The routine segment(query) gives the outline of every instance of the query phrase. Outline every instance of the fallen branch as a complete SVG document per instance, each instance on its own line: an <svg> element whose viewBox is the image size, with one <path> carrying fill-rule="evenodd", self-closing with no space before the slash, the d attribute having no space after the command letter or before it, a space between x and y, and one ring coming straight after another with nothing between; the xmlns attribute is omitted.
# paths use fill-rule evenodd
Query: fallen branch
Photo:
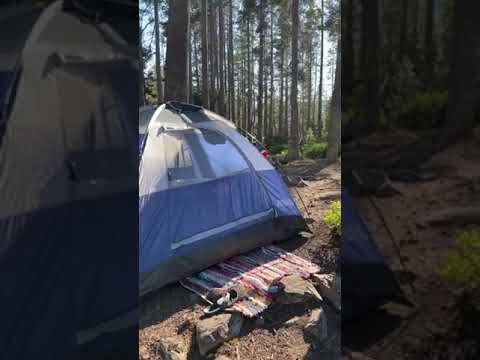
<svg viewBox="0 0 480 360"><path fill-rule="evenodd" d="M318 200L330 200L339 199L341 196L341 192L339 191L328 191L330 192L321 193L318 198Z"/></svg>
<svg viewBox="0 0 480 360"><path fill-rule="evenodd" d="M440 210L433 213L429 216L424 219L425 223L432 225L445 225L454 223L459 225L468 224L480 224L480 207L476 206L468 206L462 207L458 206Z"/></svg>

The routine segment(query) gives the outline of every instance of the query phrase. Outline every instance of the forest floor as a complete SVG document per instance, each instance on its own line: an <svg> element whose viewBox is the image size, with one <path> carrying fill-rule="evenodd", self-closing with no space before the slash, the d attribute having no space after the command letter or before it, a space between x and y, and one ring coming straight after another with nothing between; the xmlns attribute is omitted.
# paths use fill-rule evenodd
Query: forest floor
<svg viewBox="0 0 480 360"><path fill-rule="evenodd" d="M340 358L340 314L324 301L320 306L318 301L314 300L288 307L289 311L282 311L278 316L280 321L275 322L275 326L269 326L249 319L242 328L241 336L226 342L205 358L209 359L244 359L255 360L278 359L286 360L301 359L316 359L335 360ZM279 246L319 265L322 273L333 273L337 266L337 259L339 255L339 244L335 241L331 231L323 219L323 213L329 206L330 198L339 198L341 167L338 163L322 169L322 166L314 166L309 162L300 162L286 166L287 174L295 174L299 171L310 179L297 187L289 189L308 222L313 236L307 239L296 238L280 243ZM142 300L141 309L139 341L139 358L143 360L162 360L157 344L165 338L172 338L183 347L189 360L202 359L195 341L195 324L203 315L202 309L207 305L204 301L178 284L174 284L164 288ZM312 339L302 327L284 326L284 322L296 316L307 314L313 309L322 306L328 320L327 339L319 343ZM323 200L322 194L326 194L329 200Z"/></svg>
<svg viewBox="0 0 480 360"><path fill-rule="evenodd" d="M455 241L459 232L473 226L466 221L451 219L443 224L431 223L428 219L439 211L480 203L480 138L455 145L435 155L422 165L436 170L434 175L421 181L393 181L389 183L398 191L385 197L373 197L394 237L401 251L399 257L380 217L367 196L357 196L354 200L375 241L378 245L388 264L394 272L406 295L416 303L416 308L405 308L392 303L354 323L343 327L342 344L352 350L363 353L377 360L388 359L402 360L407 359L477 359L474 348L478 345L478 324L475 332L475 319L462 315L462 291L448 284L441 276L440 270L449 251L455 248ZM398 137L414 139L414 134L381 134L382 142L391 146L373 146L374 139L370 145L373 152L390 151L398 142Z"/></svg>

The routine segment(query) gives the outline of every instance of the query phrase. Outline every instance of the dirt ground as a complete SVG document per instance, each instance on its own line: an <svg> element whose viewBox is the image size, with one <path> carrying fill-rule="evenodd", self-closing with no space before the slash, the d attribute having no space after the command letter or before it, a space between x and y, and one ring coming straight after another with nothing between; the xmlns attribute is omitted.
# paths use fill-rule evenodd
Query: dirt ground
<svg viewBox="0 0 480 360"><path fill-rule="evenodd" d="M382 221L368 197L357 197L355 201L372 235L406 293L416 304L416 308L412 309L389 304L383 309L373 313L362 321L358 321L343 328L342 343L352 349L368 355L375 359L438 359L476 359L474 337L478 335L478 328L472 331L473 320L460 316L462 309L458 306L462 291L449 285L440 277L440 269L445 260L446 254L455 247L455 238L460 231L469 228L469 224L456 223L445 225L431 225L424 220L436 211L453 207L480 203L480 189L477 183L480 178L480 141L473 140L452 147L436 155L426 164L445 171L432 180L409 182L392 181L392 185L402 193L383 198L377 197L373 198L400 248L399 257ZM401 266L400 257L406 266Z"/></svg>
<svg viewBox="0 0 480 360"><path fill-rule="evenodd" d="M248 320L242 330L242 336L226 342L206 358L214 359L221 355L233 360L244 359L255 360L278 359L286 360L301 359L340 359L340 315L326 303L322 304L328 319L328 339L320 344L309 337L302 328L283 326L283 321L294 316L304 314L319 306L317 302L311 302L289 307L287 312L275 313L275 308L269 311L267 319ZM139 359L159 360L158 340L173 337L188 350L188 359L201 359L195 341L195 323L202 315L202 310L206 304L196 295L186 290L177 283L166 287L142 300L141 309L139 341ZM333 239L331 231L323 220L323 213L328 207L329 200L321 200L322 194L340 191L340 177L341 167L339 163L323 169L307 163L299 163L295 168L308 175L308 180L299 186L290 189L295 200L308 222L313 235L309 238L294 238L278 245L283 248L320 265L323 273L331 273L335 271L339 252L339 244Z"/></svg>

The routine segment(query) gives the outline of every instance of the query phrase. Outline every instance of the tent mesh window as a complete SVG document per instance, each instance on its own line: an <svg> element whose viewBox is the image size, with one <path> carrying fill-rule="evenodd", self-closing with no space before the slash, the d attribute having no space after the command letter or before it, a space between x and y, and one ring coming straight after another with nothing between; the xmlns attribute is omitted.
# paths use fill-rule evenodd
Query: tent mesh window
<svg viewBox="0 0 480 360"><path fill-rule="evenodd" d="M163 136L163 144L168 175L169 187L174 187L221 178L244 171L249 171L249 166L233 144L228 141L224 136L210 130L202 129L188 129L162 132L159 136Z"/></svg>

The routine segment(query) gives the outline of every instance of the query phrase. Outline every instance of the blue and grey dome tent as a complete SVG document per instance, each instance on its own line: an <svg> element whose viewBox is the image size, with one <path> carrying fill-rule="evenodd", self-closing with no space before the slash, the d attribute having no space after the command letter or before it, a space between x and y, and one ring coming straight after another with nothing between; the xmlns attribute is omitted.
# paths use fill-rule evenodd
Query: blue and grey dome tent
<svg viewBox="0 0 480 360"><path fill-rule="evenodd" d="M237 254L293 236L306 228L305 221L276 170L247 139L240 135L233 123L214 113L200 107L174 102L170 102L158 108L145 126L141 153L139 189L140 245L140 293L144 294Z"/></svg>
<svg viewBox="0 0 480 360"><path fill-rule="evenodd" d="M119 360L122 354L136 354L138 341L138 266L137 245L134 239L138 236L137 209L138 198L137 185L138 82L136 44L129 44L109 23L90 20L81 13L65 9L63 0L44 7L27 5L0 11L0 31L9 41L2 40L0 50L0 205L0 320L0 356L1 360L46 359L91 359L110 356Z"/></svg>

